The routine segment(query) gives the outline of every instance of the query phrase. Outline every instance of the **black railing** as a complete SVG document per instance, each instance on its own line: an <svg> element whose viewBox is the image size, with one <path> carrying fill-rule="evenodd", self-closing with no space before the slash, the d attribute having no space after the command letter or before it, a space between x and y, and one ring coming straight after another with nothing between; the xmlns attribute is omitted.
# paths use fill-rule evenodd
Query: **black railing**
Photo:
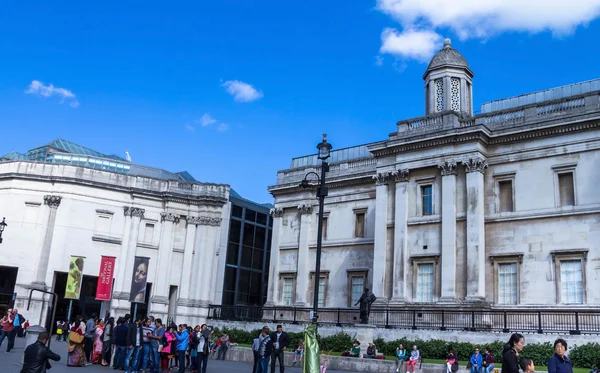
<svg viewBox="0 0 600 373"><path fill-rule="evenodd" d="M369 324L387 328L452 330L486 332L503 332L568 333L573 335L586 334L600 334L600 310L541 310L525 309L521 310L505 309L461 309L457 308L421 309L373 308L370 313ZM312 308L280 307L232 306L210 305L208 319L251 322L288 323L297 324L311 322L310 315ZM319 324L344 325L352 325L360 322L359 309L339 308L319 308Z"/></svg>

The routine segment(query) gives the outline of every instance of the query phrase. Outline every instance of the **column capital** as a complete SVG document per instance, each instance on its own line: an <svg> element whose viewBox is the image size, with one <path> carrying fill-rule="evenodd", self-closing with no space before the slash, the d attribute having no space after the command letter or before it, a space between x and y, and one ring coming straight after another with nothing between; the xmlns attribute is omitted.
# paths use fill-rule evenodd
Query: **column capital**
<svg viewBox="0 0 600 373"><path fill-rule="evenodd" d="M442 176L457 175L457 162L453 160L449 160L451 161L445 161L438 166L441 170L441 172Z"/></svg>
<svg viewBox="0 0 600 373"><path fill-rule="evenodd" d="M283 211L285 211L281 208L271 208L269 212L272 217L274 218L278 218L283 217Z"/></svg>
<svg viewBox="0 0 600 373"><path fill-rule="evenodd" d="M218 217L205 216L203 215L204 216L200 216L193 218L196 222L193 224L202 225L213 226L217 227L221 225L222 218Z"/></svg>
<svg viewBox="0 0 600 373"><path fill-rule="evenodd" d="M469 158L469 159L462 162L462 163L466 168L466 172L468 173L473 172L477 172L484 173L484 170L489 167L487 163L484 159L477 157L473 158Z"/></svg>
<svg viewBox="0 0 600 373"><path fill-rule="evenodd" d="M313 210L313 206L311 205L304 204L298 206L298 210L299 210L301 214L312 214Z"/></svg>
<svg viewBox="0 0 600 373"><path fill-rule="evenodd" d="M161 222L168 221L168 222L172 222L176 224L179 223L180 219L180 216L176 214L164 212L161 212L160 214L161 218Z"/></svg>
<svg viewBox="0 0 600 373"><path fill-rule="evenodd" d="M138 217L142 218L144 217L145 209L139 208L134 207L124 206L124 214L127 218L127 216L132 217Z"/></svg>
<svg viewBox="0 0 600 373"><path fill-rule="evenodd" d="M376 185L379 186L384 185L388 185L390 179L391 173L392 172L381 172L383 173L378 173L374 175L373 175L372 179L376 181Z"/></svg>
<svg viewBox="0 0 600 373"><path fill-rule="evenodd" d="M44 198L44 204L48 205L51 208L58 208L61 202L62 198L61 196L49 195L45 195Z"/></svg>
<svg viewBox="0 0 600 373"><path fill-rule="evenodd" d="M395 171L391 174L394 176L396 183L401 182L407 182L409 178L409 169L399 169Z"/></svg>

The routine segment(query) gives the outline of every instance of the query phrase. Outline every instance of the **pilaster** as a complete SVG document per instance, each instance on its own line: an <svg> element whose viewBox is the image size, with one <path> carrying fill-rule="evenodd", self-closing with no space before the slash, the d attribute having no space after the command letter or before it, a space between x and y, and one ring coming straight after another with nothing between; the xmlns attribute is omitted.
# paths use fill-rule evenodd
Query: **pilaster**
<svg viewBox="0 0 600 373"><path fill-rule="evenodd" d="M296 306L305 306L309 303L307 301L309 281L309 269L308 265L309 255L309 236L313 210L312 205L305 204L298 206L301 221L300 228L297 271L296 298Z"/></svg>
<svg viewBox="0 0 600 373"><path fill-rule="evenodd" d="M466 301L481 302L485 301L485 232L484 209L484 174L485 170L488 166L486 162L483 158L475 157L462 162L466 169L467 203L467 293Z"/></svg>
<svg viewBox="0 0 600 373"><path fill-rule="evenodd" d="M184 298L186 299L191 298L190 289L192 270L194 250L194 246L196 231L196 227L195 218L191 217L187 217L186 222L186 234L184 250L183 265L181 276L179 294L179 298Z"/></svg>
<svg viewBox="0 0 600 373"><path fill-rule="evenodd" d="M447 161L438 166L440 167L442 176L442 208L441 212L442 218L442 232L441 239L442 243L441 254L442 263L441 274L441 293L440 302L456 302L456 235L457 231L456 216L456 189L457 163L454 161Z"/></svg>
<svg viewBox="0 0 600 373"><path fill-rule="evenodd" d="M199 285L201 291L199 299L202 306L207 305L213 302L214 289L212 285L213 279L213 272L216 272L215 260L218 250L219 239L218 238L219 228L222 220L220 217L204 216L199 217L201 231L204 236L203 243L203 248L201 274L201 282Z"/></svg>
<svg viewBox="0 0 600 373"><path fill-rule="evenodd" d="M267 307L276 305L279 298L278 290L279 286L279 271L280 265L279 260L280 254L279 249L280 235L283 213L283 208L274 208L270 210L270 214L273 220L271 250L270 265L268 281L267 301L265 305Z"/></svg>
<svg viewBox="0 0 600 373"><path fill-rule="evenodd" d="M180 216L172 213L161 212L161 233L159 245L158 258L157 263L154 264L155 268L155 281L152 287L152 310L155 314L167 317L169 298L170 277L173 247L173 227L180 222Z"/></svg>
<svg viewBox="0 0 600 373"><path fill-rule="evenodd" d="M393 173L395 181L395 206L394 229L394 241L393 274L394 278L392 299L390 300L390 304L401 304L406 302L408 280L407 276L408 270L408 252L407 233L408 211L408 193L409 169L400 169Z"/></svg>
<svg viewBox="0 0 600 373"><path fill-rule="evenodd" d="M42 248L36 270L36 279L31 286L35 288L39 288L44 290L47 289L46 282L46 278L48 269L49 259L51 251L54 230L55 226L57 210L60 205L62 198L61 196L49 195L44 195L44 204L48 206L48 216Z"/></svg>
<svg viewBox="0 0 600 373"><path fill-rule="evenodd" d="M373 178L376 182L376 195L375 218L374 243L373 278L372 291L382 302L387 303L390 297L386 292L385 283L386 277L391 274L386 273L387 262L389 258L387 247L387 214L389 188L390 172L374 174Z"/></svg>

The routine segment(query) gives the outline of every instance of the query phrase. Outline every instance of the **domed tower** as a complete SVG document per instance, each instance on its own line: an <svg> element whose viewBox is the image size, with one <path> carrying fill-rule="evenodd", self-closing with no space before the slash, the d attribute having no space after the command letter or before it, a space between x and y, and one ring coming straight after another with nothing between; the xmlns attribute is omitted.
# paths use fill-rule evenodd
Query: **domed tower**
<svg viewBox="0 0 600 373"><path fill-rule="evenodd" d="M423 78L425 82L426 115L433 114L441 111L450 110L458 112L465 112L472 116L472 79L474 75L470 69L466 60L456 49L452 48L451 40L446 37L443 49L437 52L430 62Z"/></svg>

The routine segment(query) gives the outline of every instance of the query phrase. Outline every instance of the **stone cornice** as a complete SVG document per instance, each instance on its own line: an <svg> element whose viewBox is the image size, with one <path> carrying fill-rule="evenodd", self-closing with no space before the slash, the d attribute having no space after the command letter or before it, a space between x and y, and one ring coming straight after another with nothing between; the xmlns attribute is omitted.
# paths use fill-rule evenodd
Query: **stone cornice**
<svg viewBox="0 0 600 373"><path fill-rule="evenodd" d="M44 198L44 204L48 205L51 208L55 208L55 209L59 207L61 202L62 198L61 196L49 195L45 195Z"/></svg>
<svg viewBox="0 0 600 373"><path fill-rule="evenodd" d="M441 172L442 176L457 175L457 162L453 160L449 161L446 161L441 164L438 166L441 170Z"/></svg>

